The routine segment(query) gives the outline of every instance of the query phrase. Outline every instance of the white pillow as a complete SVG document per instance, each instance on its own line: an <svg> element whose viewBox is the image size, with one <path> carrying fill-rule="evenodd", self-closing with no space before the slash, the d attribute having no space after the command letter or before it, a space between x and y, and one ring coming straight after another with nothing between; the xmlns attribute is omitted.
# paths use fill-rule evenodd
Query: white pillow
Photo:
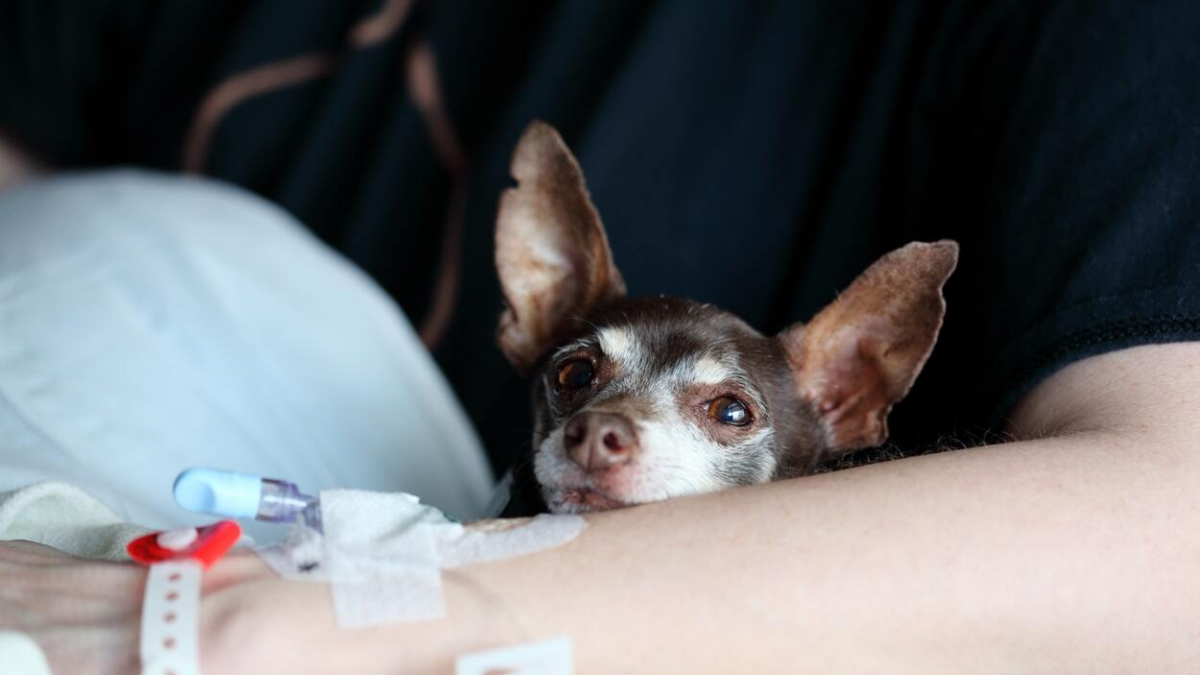
<svg viewBox="0 0 1200 675"><path fill-rule="evenodd" d="M206 465L290 480L309 493L337 487L409 492L461 519L481 516L493 484L480 444L454 396L402 313L367 276L330 250L282 210L243 190L206 180L121 170L56 177L0 194L0 492L51 478L71 482L98 497L130 521L157 528L215 520L183 511L172 502L171 484L181 469ZM274 539L282 528L258 524L247 530L259 540Z"/></svg>

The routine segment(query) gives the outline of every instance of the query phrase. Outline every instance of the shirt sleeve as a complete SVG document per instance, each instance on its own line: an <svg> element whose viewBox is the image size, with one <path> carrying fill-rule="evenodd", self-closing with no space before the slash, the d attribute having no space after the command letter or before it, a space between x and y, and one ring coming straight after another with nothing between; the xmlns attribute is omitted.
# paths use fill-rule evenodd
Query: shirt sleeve
<svg viewBox="0 0 1200 675"><path fill-rule="evenodd" d="M1186 0L1145 3L1107 1L1020 3L1024 7L996 18L994 31L980 43L973 67L960 70L972 121L962 147L971 175L967 197L973 218L961 263L981 302L970 326L983 346L975 368L989 388L994 420L1001 418L1022 395L1057 369L1087 356L1144 344L1200 339L1200 76L1200 5Z"/></svg>

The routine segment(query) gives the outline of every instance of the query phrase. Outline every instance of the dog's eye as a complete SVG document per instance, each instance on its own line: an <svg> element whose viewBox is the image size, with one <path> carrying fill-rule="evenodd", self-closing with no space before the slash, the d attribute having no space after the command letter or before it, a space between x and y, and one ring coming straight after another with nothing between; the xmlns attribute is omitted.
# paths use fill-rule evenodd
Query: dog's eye
<svg viewBox="0 0 1200 675"><path fill-rule="evenodd" d="M590 361L582 359L574 359L563 364L558 369L557 378L558 384L567 389L578 389L590 384L594 377L594 368Z"/></svg>
<svg viewBox="0 0 1200 675"><path fill-rule="evenodd" d="M709 404L708 413L710 417L724 424L736 426L746 426L751 420L749 412L745 405L733 397L723 396L714 400Z"/></svg>

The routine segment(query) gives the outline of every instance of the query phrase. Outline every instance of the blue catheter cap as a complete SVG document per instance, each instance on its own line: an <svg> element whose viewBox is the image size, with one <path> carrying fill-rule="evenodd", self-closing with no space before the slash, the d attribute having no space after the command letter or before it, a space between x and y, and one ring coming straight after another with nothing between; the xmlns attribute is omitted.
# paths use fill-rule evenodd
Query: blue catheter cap
<svg viewBox="0 0 1200 675"><path fill-rule="evenodd" d="M175 481L173 491L176 502L186 510L235 518L255 518L258 512L262 493L262 478L232 472L206 468L192 468L181 473Z"/></svg>

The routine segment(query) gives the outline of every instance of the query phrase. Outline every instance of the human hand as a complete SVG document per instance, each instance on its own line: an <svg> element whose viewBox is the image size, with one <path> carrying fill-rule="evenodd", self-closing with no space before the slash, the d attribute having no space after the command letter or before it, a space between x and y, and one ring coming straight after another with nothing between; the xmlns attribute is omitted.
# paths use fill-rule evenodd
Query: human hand
<svg viewBox="0 0 1200 675"><path fill-rule="evenodd" d="M47 546L26 541L0 541L0 630L14 630L28 634L43 650L55 674L102 675L128 674L138 671L138 633L146 571L136 565L80 559Z"/></svg>
<svg viewBox="0 0 1200 675"><path fill-rule="evenodd" d="M26 633L39 645L56 675L126 675L139 671L138 643L146 570L134 564L81 559L47 546L27 541L0 541L0 629ZM200 631L202 662L210 655L219 663L226 652L212 649L212 637L223 635L219 628L221 614L205 617L204 606L218 612L228 605L233 587L274 576L253 553L236 550L204 574Z"/></svg>

